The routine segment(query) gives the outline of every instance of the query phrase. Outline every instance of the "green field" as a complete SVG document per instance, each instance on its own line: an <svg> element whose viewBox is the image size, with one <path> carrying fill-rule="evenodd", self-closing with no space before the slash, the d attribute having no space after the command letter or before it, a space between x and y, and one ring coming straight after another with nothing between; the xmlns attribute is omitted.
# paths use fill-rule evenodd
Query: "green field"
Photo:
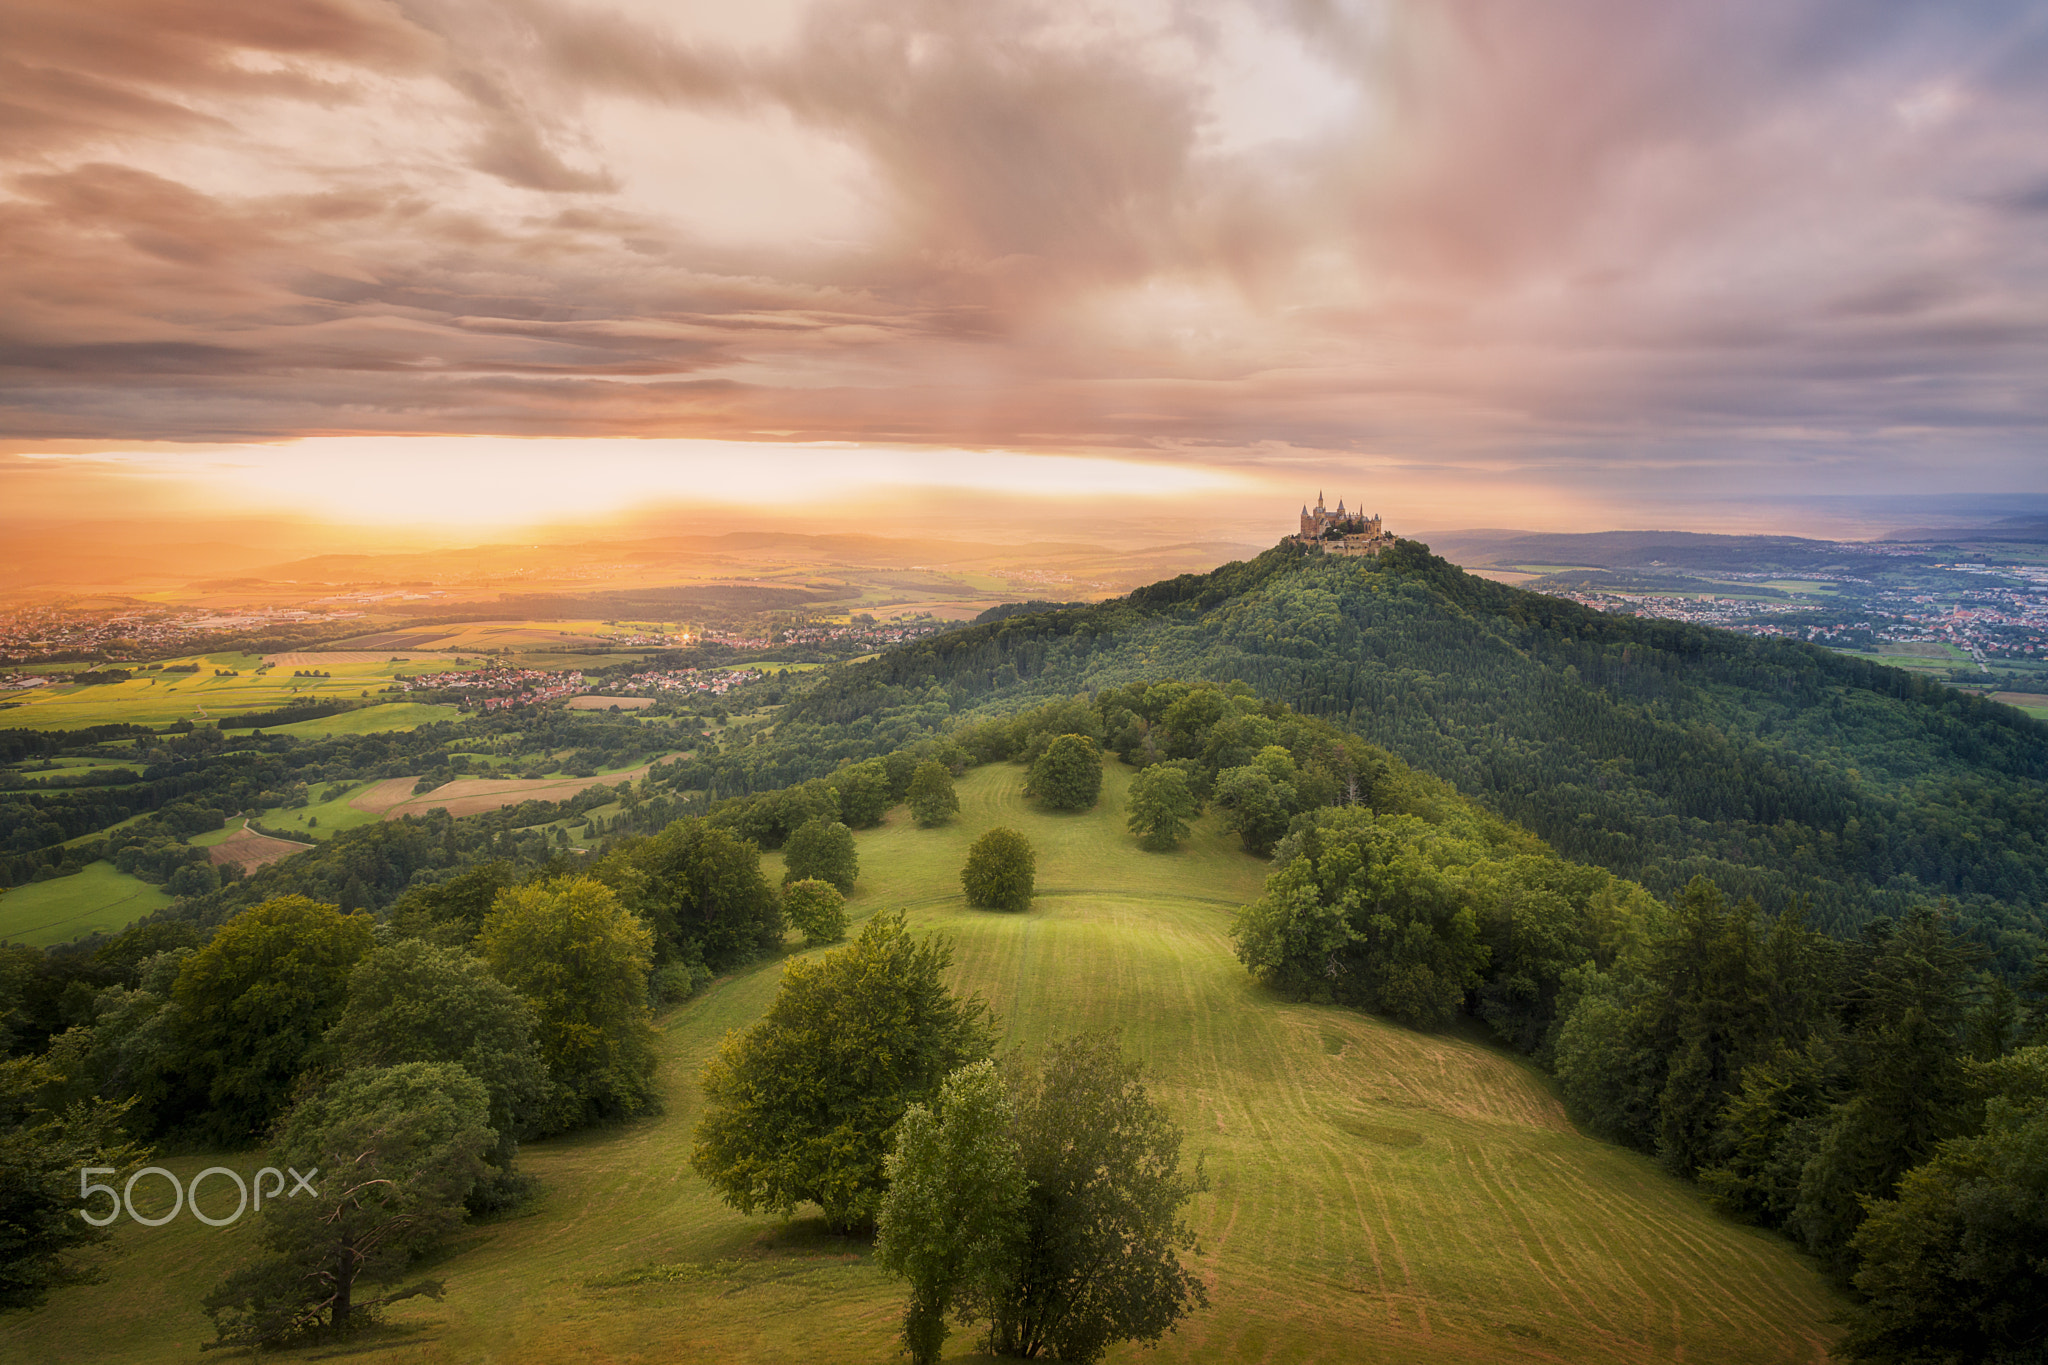
<svg viewBox="0 0 2048 1365"><path fill-rule="evenodd" d="M1110 1359L1303 1362L1592 1361L1823 1361L1839 1301L1781 1239L1723 1220L1649 1159L1577 1134L1540 1071L1471 1032L1420 1034L1345 1008L1289 1004L1254 984L1229 952L1231 908L1258 891L1265 870L1206 821L1193 846L1171 855L1143 854L1120 827L1127 770L1112 769L1098 813L1048 817L1022 804L1023 769L999 764L962 779L962 817L938 832L914 829L901 810L858 841L864 875L850 909L907 908L914 926L954 938L956 984L991 1001L1007 1043L1036 1048L1061 1031L1117 1026L1187 1133L1186 1156L1202 1159L1213 1186L1190 1209L1201 1243L1191 1262L1214 1301L1152 1355L1122 1347ZM467 1230L428 1274L447 1281L446 1300L399 1304L384 1335L342 1350L381 1362L717 1360L895 1362L902 1290L879 1274L861 1242L829 1236L815 1219L742 1218L721 1205L687 1167L698 1071L726 1032L757 1020L775 991L780 967L770 962L729 977L662 1019L664 1114L630 1124L529 1146L521 1156L545 1191L523 1215ZM209 1332L197 1300L252 1240L248 1221L220 1232L184 1217L158 1230L123 1222L108 1283L61 1291L44 1310L0 1325L0 1356L51 1362L190 1361ZM1039 899L1021 916L968 910L956 875L969 841L993 822L1021 827L1039 848ZM251 1153L168 1160L184 1176L215 1162L250 1172L263 1163ZM949 1355L967 1358L973 1334L956 1332Z"/></svg>
<svg viewBox="0 0 2048 1365"><path fill-rule="evenodd" d="M316 719L269 727L264 733L306 738L414 729L426 724L459 719L463 713L460 707L426 703L398 702L375 705Z"/></svg>
<svg viewBox="0 0 2048 1365"><path fill-rule="evenodd" d="M327 839L338 831L376 822L380 817L377 813L356 809L350 805L352 798L376 783L370 782L312 784L316 796L337 785L345 789L332 801L314 801L303 808L270 810L259 817L261 823L270 828L308 834L317 839ZM199 843L199 838L188 842Z"/></svg>
<svg viewBox="0 0 2048 1365"><path fill-rule="evenodd" d="M77 874L13 888L0 895L0 939L41 946L65 942L96 930L117 931L146 913L170 904L173 898L157 887L120 872L106 861L96 861Z"/></svg>
<svg viewBox="0 0 2048 1365"><path fill-rule="evenodd" d="M37 729L75 728L110 723L161 725L181 719L201 721L284 706L295 701L360 697L363 692L376 693L401 672L419 673L421 665L385 662L321 664L317 667L334 675L328 678L294 678L292 666L278 666L259 674L254 669L262 660L242 655L217 655L183 660L200 663L199 673L143 672L121 683L81 686L52 686L17 695L22 703L5 711L5 726ZM215 677L214 669L237 669L238 677Z"/></svg>

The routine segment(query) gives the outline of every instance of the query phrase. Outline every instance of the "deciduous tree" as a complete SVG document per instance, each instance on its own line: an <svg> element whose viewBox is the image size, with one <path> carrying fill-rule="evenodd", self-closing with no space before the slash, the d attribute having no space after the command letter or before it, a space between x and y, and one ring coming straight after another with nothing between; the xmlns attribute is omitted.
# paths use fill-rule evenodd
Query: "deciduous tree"
<svg viewBox="0 0 2048 1365"><path fill-rule="evenodd" d="M125 1141L119 1130L126 1104L93 1100L54 1112L44 1107L40 1096L60 1086L64 1078L36 1058L0 1060L0 1313L36 1308L54 1288L98 1280L100 1268L79 1259L76 1252L110 1235L80 1217L81 1173L91 1167L118 1181L148 1160L148 1152ZM96 1216L105 1217L104 1205L93 1204Z"/></svg>
<svg viewBox="0 0 2048 1365"><path fill-rule="evenodd" d="M920 827L929 828L943 824L959 811L959 804L952 773L943 762L933 759L918 765L910 780L908 791L908 801L913 818Z"/></svg>
<svg viewBox="0 0 2048 1365"><path fill-rule="evenodd" d="M478 945L493 974L531 1001L536 1013L535 1041L552 1083L540 1126L550 1133L592 1121L640 1112L650 1102L655 1059L647 995L653 932L622 905L609 887L590 877L573 877L529 884L502 892L482 928Z"/></svg>
<svg viewBox="0 0 2048 1365"><path fill-rule="evenodd" d="M800 1203L816 1203L834 1228L870 1225L881 1205L888 1134L911 1104L930 1100L948 1073L991 1052L990 1028L980 999L960 1000L944 984L951 948L941 940L912 938L899 911L874 915L853 945L817 960L792 960L766 1016L746 1032L730 1034L701 1077L708 1110L697 1126L691 1164L735 1209L789 1213Z"/></svg>
<svg viewBox="0 0 2048 1365"><path fill-rule="evenodd" d="M838 770L829 780L839 797L840 819L850 828L871 828L881 823L893 799L886 766L880 759L873 759Z"/></svg>
<svg viewBox="0 0 2048 1365"><path fill-rule="evenodd" d="M843 893L851 891L858 878L858 854L851 831L845 823L813 820L807 822L793 833L785 846L785 882L815 878L831 883Z"/></svg>
<svg viewBox="0 0 2048 1365"><path fill-rule="evenodd" d="M987 830L971 847L962 872L962 884L969 904L991 909L1021 911L1029 907L1035 884L1035 852L1023 834L1006 826Z"/></svg>
<svg viewBox="0 0 2048 1365"><path fill-rule="evenodd" d="M1190 834L1190 823L1200 812L1201 804L1193 789L1185 761L1155 763L1141 770L1131 783L1126 805L1128 829L1138 836L1142 847L1155 852L1172 851Z"/></svg>
<svg viewBox="0 0 2048 1365"><path fill-rule="evenodd" d="M784 913L790 923L804 935L806 946L816 947L842 940L845 936L847 922L843 895L828 881L812 878L794 882L784 890Z"/></svg>
<svg viewBox="0 0 2048 1365"><path fill-rule="evenodd" d="M1853 1280L1862 1297L1848 1314L1847 1357L1882 1363L2038 1360L2048 1339L2048 1048L2035 1045L1987 1069L2011 1090L1990 1100L1982 1134L1941 1143L1932 1159L1906 1173L1892 1198L1872 1200L1852 1242L1861 1264Z"/></svg>
<svg viewBox="0 0 2048 1365"><path fill-rule="evenodd" d="M317 1331L345 1332L388 1303L415 1293L440 1294L434 1283L365 1300L357 1287L392 1283L463 1220L465 1200L485 1168L484 1155L496 1138L487 1121L489 1101L483 1084L453 1063L415 1063L349 1072L324 1091L296 1105L275 1148L278 1161L308 1175L316 1191L309 1197L298 1188L265 1204L261 1214L263 1256L231 1273L203 1302L222 1345L263 1346Z"/></svg>
<svg viewBox="0 0 2048 1365"><path fill-rule="evenodd" d="M1190 1174L1180 1168L1181 1133L1161 1105L1148 1098L1138 1065L1123 1059L1113 1035L1091 1034L1055 1042L1038 1068L1012 1062L1004 1075L1014 1114L1012 1129L1028 1188L1015 1266L992 1305L989 1344L998 1354L1028 1357L1049 1353L1062 1361L1093 1362L1119 1341L1156 1342L1195 1308L1208 1306L1205 1287L1180 1264L1178 1252L1194 1246L1194 1234L1181 1215L1184 1204L1208 1184L1199 1166Z"/></svg>
<svg viewBox="0 0 2048 1365"><path fill-rule="evenodd" d="M904 1338L915 1365L937 1362L953 1313L963 1322L989 1318L1015 1278L1025 1226L1026 1179L1013 1133L1013 1114L994 1062L983 1060L949 1074L931 1105L911 1104L898 1125L886 1165L888 1188L878 1216L877 1256L884 1269L910 1282L911 1298L904 1317Z"/></svg>
<svg viewBox="0 0 2048 1365"><path fill-rule="evenodd" d="M494 1203L508 1202L517 1188L510 1174L520 1139L538 1129L548 1095L548 1074L534 1039L535 1007L515 989L492 976L485 963L468 954L413 939L372 951L351 973L347 1003L329 1038L337 1065L344 1069L386 1067L412 1062L455 1063L484 1085L489 1099L488 1121L498 1136L488 1157L493 1170L477 1188Z"/></svg>
<svg viewBox="0 0 2048 1365"><path fill-rule="evenodd" d="M1239 834L1245 850L1266 857L1286 831L1297 808L1296 775L1292 757L1280 746L1265 746L1251 764L1223 769L1218 775L1213 797L1227 828Z"/></svg>
<svg viewBox="0 0 2048 1365"><path fill-rule="evenodd" d="M654 836L630 842L593 871L613 887L626 905L640 913L656 933L656 957L661 962L697 960L718 969L745 962L773 949L782 939L783 925L777 900L761 869L760 853L753 844L700 818L675 821Z"/></svg>
<svg viewBox="0 0 2048 1365"><path fill-rule="evenodd" d="M279 896L252 907L225 923L210 942L184 961L170 994L175 1014L175 1046L194 1091L192 1126L213 1141L238 1146L257 1138L285 1110L294 1081L345 1004L349 974L373 945L373 921L368 914L343 915L338 907L299 896Z"/></svg>
<svg viewBox="0 0 2048 1365"><path fill-rule="evenodd" d="M1031 764L1027 781L1027 793L1049 809L1060 811L1081 811L1093 807L1099 796L1102 780L1101 754L1096 740L1085 734L1063 734L1052 740Z"/></svg>
<svg viewBox="0 0 2048 1365"><path fill-rule="evenodd" d="M1437 1026L1452 1019L1487 962L1467 884L1445 864L1478 862L1486 849L1459 841L1411 816L1377 816L1362 807L1347 807L1317 812L1313 823L1284 841L1274 855L1278 870L1268 878L1263 896L1240 911L1232 931L1240 959L1260 977L1293 994L1362 1004L1408 1023Z"/></svg>

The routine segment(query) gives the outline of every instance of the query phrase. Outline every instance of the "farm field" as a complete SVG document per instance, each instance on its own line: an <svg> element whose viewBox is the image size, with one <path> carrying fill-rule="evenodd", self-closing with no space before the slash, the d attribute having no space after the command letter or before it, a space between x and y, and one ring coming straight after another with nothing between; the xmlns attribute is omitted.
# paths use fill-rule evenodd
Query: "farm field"
<svg viewBox="0 0 2048 1365"><path fill-rule="evenodd" d="M562 801L589 787L639 781L659 759L627 769L601 773L590 778L562 777L531 779L458 778L417 796L411 795L412 778L387 779L355 799L359 808L378 810L382 819L389 820L442 808L457 816L477 814L529 800Z"/></svg>
<svg viewBox="0 0 2048 1365"><path fill-rule="evenodd" d="M459 706L426 703L398 702L371 706L326 717L267 727L265 733L310 738L343 734L359 734L412 729L435 722L457 720L464 714Z"/></svg>
<svg viewBox="0 0 2048 1365"><path fill-rule="evenodd" d="M210 861L216 865L232 863L249 873L304 851L307 845L266 835L249 828L246 821L241 821L223 838L209 845Z"/></svg>
<svg viewBox="0 0 2048 1365"><path fill-rule="evenodd" d="M418 672L417 666L390 662L390 655L371 662L309 664L333 675L322 678L293 677L290 666L276 666L258 674L261 661L247 656L216 656L166 660L199 664L198 673L146 672L117 683L44 687L14 695L19 702L0 713L5 726L38 729L76 728L109 723L160 725L181 719L217 721L253 711L267 711L305 700L359 699L364 692L376 693L402 672ZM239 676L216 677L215 669L234 669ZM409 728L420 720L384 728Z"/></svg>
<svg viewBox="0 0 2048 1365"><path fill-rule="evenodd" d="M19 942L41 947L68 941L97 930L116 931L149 912L170 905L173 898L158 887L118 871L105 860L93 862L74 875L20 886L0 893L0 941Z"/></svg>
<svg viewBox="0 0 2048 1365"><path fill-rule="evenodd" d="M916 830L899 808L884 827L856 836L864 875L850 904L857 923L880 908L907 907L913 928L955 940L955 984L991 1001L1005 1044L1036 1048L1061 1031L1116 1026L1187 1133L1185 1158L1203 1160L1212 1188L1190 1207L1201 1250L1189 1260L1213 1299L1155 1354L1120 1347L1110 1360L1327 1362L1588 1361L1786 1362L1825 1360L1837 1299L1782 1240L1723 1220L1652 1161L1574 1132L1542 1073L1473 1033L1419 1034L1344 1008L1291 1004L1255 986L1229 951L1231 909L1258 891L1266 870L1205 819L1191 846L1168 856L1140 853L1121 825L1128 770L1111 768L1099 809L1079 816L1043 815L1022 802L1023 769L999 764L961 780L962 815L940 831ZM348 1349L377 1361L895 1361L902 1288L883 1279L861 1242L829 1236L815 1219L744 1218L727 1210L687 1168L691 1129L701 1109L694 1078L726 1032L757 1020L775 992L780 967L772 961L725 978L660 1020L664 1114L525 1148L521 1158L544 1192L523 1214L466 1230L426 1273L446 1281L446 1299L398 1304L384 1333ZM210 1333L197 1301L253 1239L249 1220L222 1231L183 1217L157 1230L123 1222L108 1283L60 1291L45 1310L0 1324L0 1356L56 1362L190 1361ZM1022 829L1039 849L1039 898L1020 916L969 910L958 895L957 871L972 838L997 822ZM254 1170L254 1153L176 1157L163 1163L187 1178L210 1163ZM955 1332L948 1358L970 1357L972 1333Z"/></svg>
<svg viewBox="0 0 2048 1365"><path fill-rule="evenodd" d="M2048 694L2001 691L1987 694L1992 700L2013 706L2039 719L2048 719Z"/></svg>
<svg viewBox="0 0 2048 1365"><path fill-rule="evenodd" d="M594 620L514 620L467 622L445 625L396 628L336 641L335 650L363 651L408 649L429 650L447 656L505 649L518 651L576 645L607 646L630 632L627 627Z"/></svg>

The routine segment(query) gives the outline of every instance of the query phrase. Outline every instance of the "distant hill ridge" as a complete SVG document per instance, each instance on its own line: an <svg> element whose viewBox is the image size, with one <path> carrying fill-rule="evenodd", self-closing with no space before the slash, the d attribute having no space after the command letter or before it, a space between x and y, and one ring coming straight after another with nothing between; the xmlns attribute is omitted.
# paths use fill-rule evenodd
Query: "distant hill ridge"
<svg viewBox="0 0 2048 1365"><path fill-rule="evenodd" d="M1980 938L2014 969L2038 950L2048 889L2048 724L1907 673L1798 643L1758 639L1672 621L1612 616L1472 576L1407 540L1373 562L1331 559L1287 544L1205 574L1182 575L1093 606L1021 615L912 643L840 672L791 705L785 719L839 726L921 705L940 687L955 710L1163 677L1246 682L1263 695L1336 720L1534 830L1566 856L1599 864L1668 895L1699 873L1774 910L1805 897L1820 924L1840 933L1928 894L1954 898Z"/></svg>

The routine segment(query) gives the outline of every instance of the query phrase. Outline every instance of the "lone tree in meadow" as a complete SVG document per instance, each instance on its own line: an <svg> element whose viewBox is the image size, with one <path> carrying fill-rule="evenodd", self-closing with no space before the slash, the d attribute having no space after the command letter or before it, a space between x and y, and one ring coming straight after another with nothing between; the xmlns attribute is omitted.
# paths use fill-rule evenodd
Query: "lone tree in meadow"
<svg viewBox="0 0 2048 1365"><path fill-rule="evenodd" d="M986 832L972 845L961 875L964 892L970 904L989 909L1020 911L1027 909L1033 894L1035 881L1035 854L1026 837L1014 829L998 827Z"/></svg>
<svg viewBox="0 0 2048 1365"><path fill-rule="evenodd" d="M494 1142L486 1087L458 1064L414 1062L397 1066L357 1069L294 1107L275 1150L278 1163L313 1174L312 1198L293 1186L292 1197L267 1201L260 1215L262 1254L230 1273L203 1302L222 1346L261 1347L316 1333L342 1333L360 1325L385 1304L418 1294L440 1297L441 1285L430 1281L372 1298L360 1293L361 1286L392 1283L464 1220L464 1204L485 1169L485 1155Z"/></svg>
<svg viewBox="0 0 2048 1365"><path fill-rule="evenodd" d="M905 1312L903 1336L914 1365L937 1363L954 1314L964 1322L989 1318L1014 1278L1023 1234L1028 1186L1012 1129L1013 1113L1002 1079L993 1062L983 1060L949 1074L931 1105L911 1104L900 1123L887 1164L889 1187L878 1217L877 1257L884 1270L909 1281L911 1296Z"/></svg>
<svg viewBox="0 0 2048 1365"><path fill-rule="evenodd" d="M944 940L912 938L900 911L875 914L853 945L820 958L790 961L767 1015L744 1033L731 1033L701 1077L708 1108L695 1129L691 1167L743 1214L763 1210L789 1215L799 1203L816 1203L835 1230L871 1226L886 1186L884 1164L890 1134L910 1105L931 1099L948 1073L992 1053L990 1026L979 998L959 999L943 983L952 955Z"/></svg>
<svg viewBox="0 0 2048 1365"><path fill-rule="evenodd" d="M1092 1363L1119 1341L1155 1342L1207 1299L1205 1289L1181 1264L1177 1253L1195 1242L1180 1210L1207 1182L1199 1166L1189 1174L1180 1169L1181 1132L1145 1090L1138 1065L1124 1060L1113 1035L1093 1033L1056 1042L1036 1068L1012 1057L1000 1072L984 1063L952 1074L930 1106L912 1106L898 1127L888 1167L891 1183L879 1215L878 1260L911 1284L903 1335L916 1365L936 1361L948 1330L946 1320L987 1323L984 1347L998 1355Z"/></svg>
<svg viewBox="0 0 2048 1365"><path fill-rule="evenodd" d="M784 915L790 924L804 934L806 947L816 947L842 940L845 936L847 921L842 893L829 882L812 878L795 882L786 888L784 895Z"/></svg>
<svg viewBox="0 0 2048 1365"><path fill-rule="evenodd" d="M908 787L908 802L914 820L921 828L931 828L943 824L958 812L959 804L951 771L939 760L929 760L919 765L915 770Z"/></svg>
<svg viewBox="0 0 2048 1365"><path fill-rule="evenodd" d="M1190 833L1190 821L1200 813L1201 804L1190 783L1187 770L1180 761L1152 765L1142 770L1132 782L1127 800L1127 826L1147 851L1168 852L1179 846Z"/></svg>
<svg viewBox="0 0 2048 1365"><path fill-rule="evenodd" d="M784 847L785 883L808 879L819 879L830 883L843 893L851 891L858 877L858 857L851 831L845 823L814 818L805 822L792 833Z"/></svg>
<svg viewBox="0 0 2048 1365"><path fill-rule="evenodd" d="M1061 811L1081 811L1093 807L1098 798L1102 782L1101 754L1096 742L1087 735L1067 734L1054 739L1031 765L1027 780L1027 793L1049 809Z"/></svg>

